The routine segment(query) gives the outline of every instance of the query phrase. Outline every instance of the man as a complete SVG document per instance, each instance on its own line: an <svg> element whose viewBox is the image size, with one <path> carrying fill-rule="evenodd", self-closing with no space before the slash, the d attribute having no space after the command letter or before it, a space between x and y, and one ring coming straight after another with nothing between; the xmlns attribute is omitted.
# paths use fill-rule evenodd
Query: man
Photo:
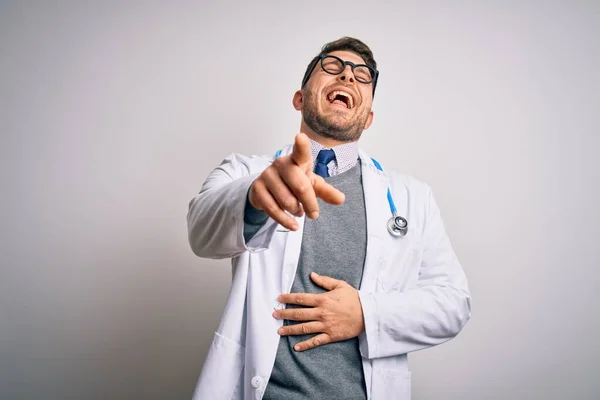
<svg viewBox="0 0 600 400"><path fill-rule="evenodd" d="M281 150L276 157L249 157L233 154L209 175L200 192L190 203L188 222L190 246L198 256L216 258L232 257L234 277L224 315L210 348L194 397L198 399L410 399L410 384L406 353L443 343L458 334L471 316L470 296L466 278L451 246L429 186L410 177L382 171L381 166L358 148L358 139L373 121L372 103L378 76L377 65L369 48L361 41L347 37L327 44L308 66L300 89L294 94L293 105L302 115L300 131L292 145ZM387 225L396 206L399 226Z"/></svg>

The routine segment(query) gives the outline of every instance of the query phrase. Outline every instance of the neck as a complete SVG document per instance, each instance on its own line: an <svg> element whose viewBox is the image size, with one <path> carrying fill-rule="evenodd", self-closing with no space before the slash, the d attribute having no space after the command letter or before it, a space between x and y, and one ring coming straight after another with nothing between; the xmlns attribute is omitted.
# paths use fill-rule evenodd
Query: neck
<svg viewBox="0 0 600 400"><path fill-rule="evenodd" d="M327 148L331 148L338 145L345 144L351 142L337 140L332 138L324 137L316 133L303 121L301 123L300 132L304 133L311 139Z"/></svg>

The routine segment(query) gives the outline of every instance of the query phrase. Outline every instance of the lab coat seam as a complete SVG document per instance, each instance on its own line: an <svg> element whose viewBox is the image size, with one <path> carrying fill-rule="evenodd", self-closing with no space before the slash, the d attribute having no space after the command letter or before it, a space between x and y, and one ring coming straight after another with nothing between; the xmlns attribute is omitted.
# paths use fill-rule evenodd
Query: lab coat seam
<svg viewBox="0 0 600 400"><path fill-rule="evenodd" d="M215 335L217 336L224 341L229 342L238 346L243 349L245 349L245 346L237 341L223 334L219 333L219 331L215 331Z"/></svg>
<svg viewBox="0 0 600 400"><path fill-rule="evenodd" d="M375 333L374 352L373 357L377 357L379 354L379 343L381 339L380 334L380 326L381 322L379 317L379 313L377 309L378 305L376 299L375 294L372 294L372 300L374 305L375 325L374 323Z"/></svg>

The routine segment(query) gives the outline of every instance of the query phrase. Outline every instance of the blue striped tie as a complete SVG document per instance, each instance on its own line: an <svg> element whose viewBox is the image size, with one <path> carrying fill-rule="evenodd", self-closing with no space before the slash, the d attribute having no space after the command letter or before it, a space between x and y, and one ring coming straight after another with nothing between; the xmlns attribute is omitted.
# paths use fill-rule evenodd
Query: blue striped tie
<svg viewBox="0 0 600 400"><path fill-rule="evenodd" d="M335 154L333 150L329 149L328 150L322 149L318 154L314 171L316 174L321 176L325 178L330 176L328 170L327 165L335 158Z"/></svg>

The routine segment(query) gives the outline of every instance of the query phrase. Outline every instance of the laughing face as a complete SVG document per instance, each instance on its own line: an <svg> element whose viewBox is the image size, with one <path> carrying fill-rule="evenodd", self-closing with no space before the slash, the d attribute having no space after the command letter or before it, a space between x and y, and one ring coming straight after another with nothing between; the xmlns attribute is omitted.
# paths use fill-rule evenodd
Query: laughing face
<svg viewBox="0 0 600 400"><path fill-rule="evenodd" d="M373 113L371 109L373 98L373 83L365 84L357 81L350 66L346 66L342 73L335 75L325 72L319 62L308 81L303 89L295 93L293 101L295 108L302 112L303 122L315 133L323 137L341 142L349 142L359 140L363 130L368 128L372 124ZM334 51L329 54L357 64L365 64L364 60L359 56L349 51Z"/></svg>

